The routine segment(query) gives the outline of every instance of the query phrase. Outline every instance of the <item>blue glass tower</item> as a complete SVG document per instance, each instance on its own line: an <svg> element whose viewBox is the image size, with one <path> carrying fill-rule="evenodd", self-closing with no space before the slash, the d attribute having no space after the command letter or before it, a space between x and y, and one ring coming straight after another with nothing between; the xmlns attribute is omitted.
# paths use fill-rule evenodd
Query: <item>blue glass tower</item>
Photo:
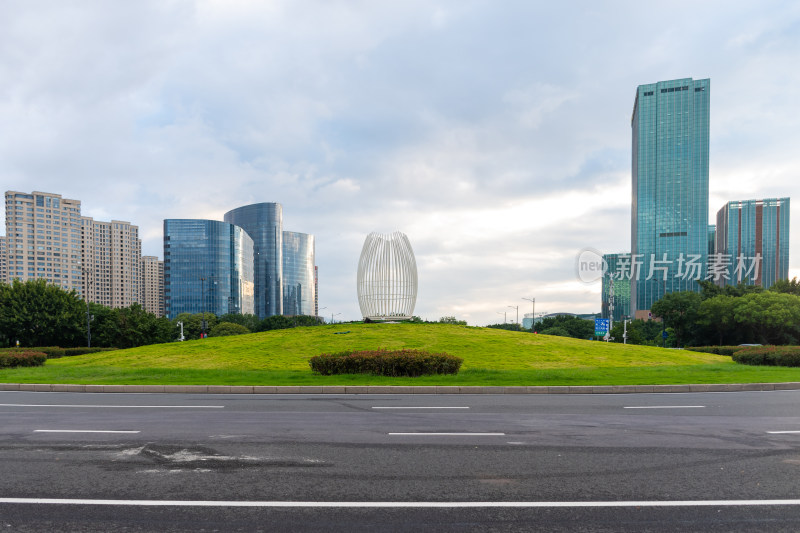
<svg viewBox="0 0 800 533"><path fill-rule="evenodd" d="M315 254L315 243L313 235L295 232L283 231L283 314L288 316L295 315L315 315L315 272L314 268Z"/></svg>
<svg viewBox="0 0 800 533"><path fill-rule="evenodd" d="M283 314L282 281L283 260L282 256L283 248L282 243L283 229L282 205L277 203L259 203L236 208L224 214L224 221L244 229L254 242L255 262L255 314L260 318Z"/></svg>
<svg viewBox="0 0 800 533"><path fill-rule="evenodd" d="M717 214L717 228L716 251L718 259L726 265L725 274L717 280L719 285L745 283L759 285L767 289L777 280L788 279L789 257L789 230L790 198L769 198L760 200L734 201L728 202ZM761 263L756 266L753 260L758 257L755 261Z"/></svg>
<svg viewBox="0 0 800 533"><path fill-rule="evenodd" d="M708 255L709 141L710 80L686 78L642 85L637 88L632 119L632 261L640 264L631 283L631 311L637 318L646 317L651 305L667 292L700 290L696 280L705 278Z"/></svg>
<svg viewBox="0 0 800 533"><path fill-rule="evenodd" d="M229 313L253 314L254 307L253 241L243 229L229 223L210 220L180 219L166 219L164 223L164 292L166 317L173 318L182 313L194 313L209 312L218 315Z"/></svg>

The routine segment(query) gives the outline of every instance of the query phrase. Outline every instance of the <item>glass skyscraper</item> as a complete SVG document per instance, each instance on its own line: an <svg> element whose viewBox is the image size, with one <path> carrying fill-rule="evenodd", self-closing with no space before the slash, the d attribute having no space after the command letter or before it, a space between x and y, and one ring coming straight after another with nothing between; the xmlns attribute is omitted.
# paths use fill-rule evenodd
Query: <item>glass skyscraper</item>
<svg viewBox="0 0 800 533"><path fill-rule="evenodd" d="M224 221L244 229L254 242L255 264L255 314L260 318L283 314L282 281L283 260L282 256L283 220L281 203L259 203L236 208L224 214Z"/></svg>
<svg viewBox="0 0 800 533"><path fill-rule="evenodd" d="M190 219L166 219L164 223L164 295L166 316L171 319L182 313L193 313L210 312L218 316L229 313L254 314L254 243L248 234L241 228L226 222Z"/></svg>
<svg viewBox="0 0 800 533"><path fill-rule="evenodd" d="M283 314L288 316L295 315L315 315L316 302L315 291L315 243L313 235L295 232L283 231Z"/></svg>
<svg viewBox="0 0 800 533"><path fill-rule="evenodd" d="M745 283L759 285L767 289L777 280L788 279L789 257L789 228L790 198L769 198L760 200L730 201L717 213L716 260L725 265L724 274L717 279L718 285Z"/></svg>
<svg viewBox="0 0 800 533"><path fill-rule="evenodd" d="M696 280L705 278L708 250L709 146L710 80L685 78L643 85L637 88L632 118L632 262L638 265L638 272L632 272L631 291L631 311L637 318L646 317L651 305L667 292L700 290Z"/></svg>
<svg viewBox="0 0 800 533"><path fill-rule="evenodd" d="M625 317L631 316L630 311L630 303L631 281L628 277L620 274L620 266L621 262L630 259L630 254L627 253L621 254L604 254L603 259L607 269L603 274L602 283L601 318L613 318L614 321L621 321ZM613 300L612 297L612 280L613 282ZM612 316L612 303L613 305L613 317Z"/></svg>

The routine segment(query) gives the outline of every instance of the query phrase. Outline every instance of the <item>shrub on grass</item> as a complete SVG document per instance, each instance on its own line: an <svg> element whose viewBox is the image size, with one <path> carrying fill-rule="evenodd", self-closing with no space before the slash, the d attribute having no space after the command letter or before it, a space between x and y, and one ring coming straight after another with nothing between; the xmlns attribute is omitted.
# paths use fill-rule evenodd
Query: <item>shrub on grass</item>
<svg viewBox="0 0 800 533"><path fill-rule="evenodd" d="M220 322L211 329L209 333L209 337L214 337L238 335L251 333L251 331L245 326L239 324L227 322Z"/></svg>
<svg viewBox="0 0 800 533"><path fill-rule="evenodd" d="M115 350L115 348L97 347L73 347L69 348L53 347L33 347L29 348L15 347L2 350L3 352L8 353L39 352L44 353L48 359L53 359L68 356L72 356L105 351Z"/></svg>
<svg viewBox="0 0 800 533"><path fill-rule="evenodd" d="M741 349L733 354L732 359L736 362L741 364L752 365L795 367L800 367L800 346L762 346L760 347L749 347Z"/></svg>
<svg viewBox="0 0 800 533"><path fill-rule="evenodd" d="M570 333L565 329L559 326L555 326L539 331L538 334L566 337L570 337Z"/></svg>
<svg viewBox="0 0 800 533"><path fill-rule="evenodd" d="M709 353L719 355L732 356L735 352L740 351L744 348L741 346L699 346L697 347L686 347L687 350L705 353Z"/></svg>
<svg viewBox="0 0 800 533"><path fill-rule="evenodd" d="M461 358L444 353L431 353L419 350L393 350L380 349L376 350L347 351L336 353L326 353L313 357L309 361L312 371L323 375L346 374L367 374L397 377L414 377L431 374L457 374L463 361Z"/></svg>
<svg viewBox="0 0 800 533"><path fill-rule="evenodd" d="M5 351L0 353L0 368L26 367L41 366L45 363L47 356L45 353L32 351Z"/></svg>

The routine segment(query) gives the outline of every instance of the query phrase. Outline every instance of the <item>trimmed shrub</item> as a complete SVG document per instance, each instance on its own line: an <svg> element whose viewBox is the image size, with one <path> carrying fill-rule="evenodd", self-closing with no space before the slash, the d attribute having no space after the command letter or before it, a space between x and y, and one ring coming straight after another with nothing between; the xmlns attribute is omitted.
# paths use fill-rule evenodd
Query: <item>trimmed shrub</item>
<svg viewBox="0 0 800 533"><path fill-rule="evenodd" d="M537 333L544 335L558 336L565 337L570 337L570 333L565 329L559 326L555 326L540 331Z"/></svg>
<svg viewBox="0 0 800 533"><path fill-rule="evenodd" d="M736 352L743 350L746 347L738 346L700 346L696 347L685 347L686 350L694 351L698 352L709 353L719 355L732 356Z"/></svg>
<svg viewBox="0 0 800 533"><path fill-rule="evenodd" d="M214 337L238 335L251 333L251 331L245 326L239 324L227 322L220 322L211 329L209 333L209 337Z"/></svg>
<svg viewBox="0 0 800 533"><path fill-rule="evenodd" d="M26 367L41 366L45 363L47 356L45 353L32 351L5 351L0 353L0 368Z"/></svg>
<svg viewBox="0 0 800 533"><path fill-rule="evenodd" d="M48 359L53 359L68 356L72 356L98 352L115 350L117 348L97 347L74 347L70 348L52 347L33 347L29 348L14 347L1 350L6 353L40 352L45 354Z"/></svg>
<svg viewBox="0 0 800 533"><path fill-rule="evenodd" d="M732 360L740 364L755 365L795 367L800 367L800 346L764 346L760 347L749 347L743 348L733 354Z"/></svg>
<svg viewBox="0 0 800 533"><path fill-rule="evenodd" d="M323 375L346 374L367 374L397 377L413 377L432 374L457 374L464 359L444 353L431 353L419 350L395 350L379 349L377 350L347 351L336 353L326 353L313 357L309 361L312 371Z"/></svg>

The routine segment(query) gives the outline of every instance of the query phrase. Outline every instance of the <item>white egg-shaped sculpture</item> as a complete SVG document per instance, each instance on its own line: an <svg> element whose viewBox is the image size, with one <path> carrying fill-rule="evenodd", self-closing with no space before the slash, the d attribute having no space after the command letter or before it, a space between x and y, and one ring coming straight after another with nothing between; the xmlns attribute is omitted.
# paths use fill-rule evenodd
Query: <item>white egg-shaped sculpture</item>
<svg viewBox="0 0 800 533"><path fill-rule="evenodd" d="M359 262L357 276L357 293L362 316L366 319L383 321L390 320L406 320L412 318L417 296L417 273L415 257L408 237L399 231L387 235L373 232L368 235L364 243Z"/></svg>

